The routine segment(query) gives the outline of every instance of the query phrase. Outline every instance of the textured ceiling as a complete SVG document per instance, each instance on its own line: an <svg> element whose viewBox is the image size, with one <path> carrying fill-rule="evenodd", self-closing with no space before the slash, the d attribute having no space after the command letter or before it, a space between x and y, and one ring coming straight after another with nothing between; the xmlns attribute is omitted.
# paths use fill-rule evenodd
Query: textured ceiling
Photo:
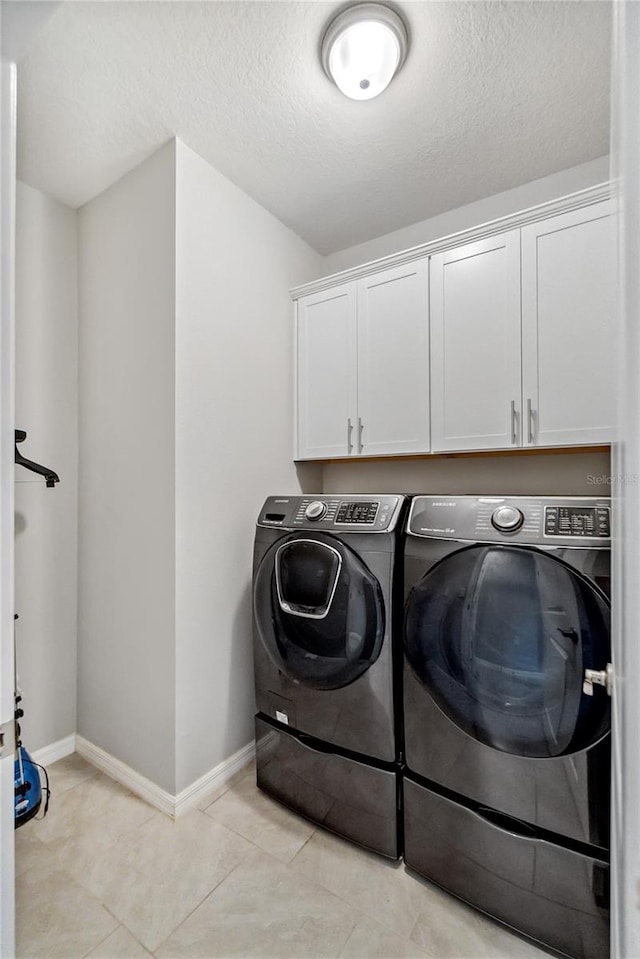
<svg viewBox="0 0 640 959"><path fill-rule="evenodd" d="M75 207L85 203L175 135L322 253L329 253L608 152L611 5L604 1L473 2L418 0L396 4L410 26L411 46L407 62L388 90L372 102L347 100L323 74L318 55L320 35L340 3L221 0L217 2L123 2L70 0L48 19L18 70L18 175L26 182Z"/></svg>

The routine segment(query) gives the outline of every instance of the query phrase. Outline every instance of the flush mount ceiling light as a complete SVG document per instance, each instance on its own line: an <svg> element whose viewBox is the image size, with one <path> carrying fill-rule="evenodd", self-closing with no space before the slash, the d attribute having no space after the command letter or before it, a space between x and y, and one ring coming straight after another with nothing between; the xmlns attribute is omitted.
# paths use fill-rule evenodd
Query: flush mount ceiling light
<svg viewBox="0 0 640 959"><path fill-rule="evenodd" d="M359 3L344 10L329 24L322 41L321 56L324 70L346 96L358 100L370 99L381 93L388 85L407 57L408 37L407 28L398 14L388 7L378 3Z"/></svg>

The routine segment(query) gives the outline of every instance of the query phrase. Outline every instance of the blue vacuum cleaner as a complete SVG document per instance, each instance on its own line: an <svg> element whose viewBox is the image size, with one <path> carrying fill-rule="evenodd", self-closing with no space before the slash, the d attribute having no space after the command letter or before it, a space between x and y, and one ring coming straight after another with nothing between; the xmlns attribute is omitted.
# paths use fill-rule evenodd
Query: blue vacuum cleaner
<svg viewBox="0 0 640 959"><path fill-rule="evenodd" d="M24 711L21 707L22 696L18 688L16 675L14 698L14 715L16 748L14 764L14 820L16 829L35 817L41 808L43 791L45 795L44 817L48 811L50 792L48 775L46 769L38 764L34 763L26 749L22 744L19 720L24 715ZM43 788L39 770L43 773L45 784ZM18 615L14 614L14 621L18 619ZM15 645L15 628L14 630L14 647Z"/></svg>
<svg viewBox="0 0 640 959"><path fill-rule="evenodd" d="M50 794L47 771L44 767L34 764L25 748L20 744L16 749L16 757L14 767L15 793L15 828L18 828L36 816L41 807L43 790L38 769L43 771L46 782L45 790L46 798L43 816L47 814Z"/></svg>

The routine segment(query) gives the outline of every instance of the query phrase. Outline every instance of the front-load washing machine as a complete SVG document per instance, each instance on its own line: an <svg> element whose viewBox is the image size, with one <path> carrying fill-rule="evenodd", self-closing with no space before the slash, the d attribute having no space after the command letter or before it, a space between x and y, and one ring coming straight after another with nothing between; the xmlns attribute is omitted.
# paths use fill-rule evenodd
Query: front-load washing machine
<svg viewBox="0 0 640 959"><path fill-rule="evenodd" d="M394 642L402 600L399 590L398 545L405 498L399 495L324 495L320 496L272 496L266 502L257 520L253 571L254 649L256 703L257 781L260 788L303 815L337 833L392 858L398 858L400 714L398 688L401 681L401 643Z"/></svg>
<svg viewBox="0 0 640 959"><path fill-rule="evenodd" d="M404 784L405 860L414 870L521 933L565 955L583 959L604 959L608 956L610 741L610 500L590 497L519 497L423 496L414 498L407 523L404 566L404 720L407 769Z"/></svg>

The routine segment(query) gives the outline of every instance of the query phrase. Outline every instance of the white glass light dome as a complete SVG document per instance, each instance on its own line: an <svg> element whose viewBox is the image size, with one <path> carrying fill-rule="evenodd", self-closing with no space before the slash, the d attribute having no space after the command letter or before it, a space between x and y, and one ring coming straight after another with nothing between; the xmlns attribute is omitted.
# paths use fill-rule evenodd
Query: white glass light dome
<svg viewBox="0 0 640 959"><path fill-rule="evenodd" d="M362 3L349 8L337 16L328 27L322 42L322 60L325 71L347 97L359 100L371 99L381 93L387 86L406 58L408 39L406 27L400 17L392 9L377 3Z"/></svg>

